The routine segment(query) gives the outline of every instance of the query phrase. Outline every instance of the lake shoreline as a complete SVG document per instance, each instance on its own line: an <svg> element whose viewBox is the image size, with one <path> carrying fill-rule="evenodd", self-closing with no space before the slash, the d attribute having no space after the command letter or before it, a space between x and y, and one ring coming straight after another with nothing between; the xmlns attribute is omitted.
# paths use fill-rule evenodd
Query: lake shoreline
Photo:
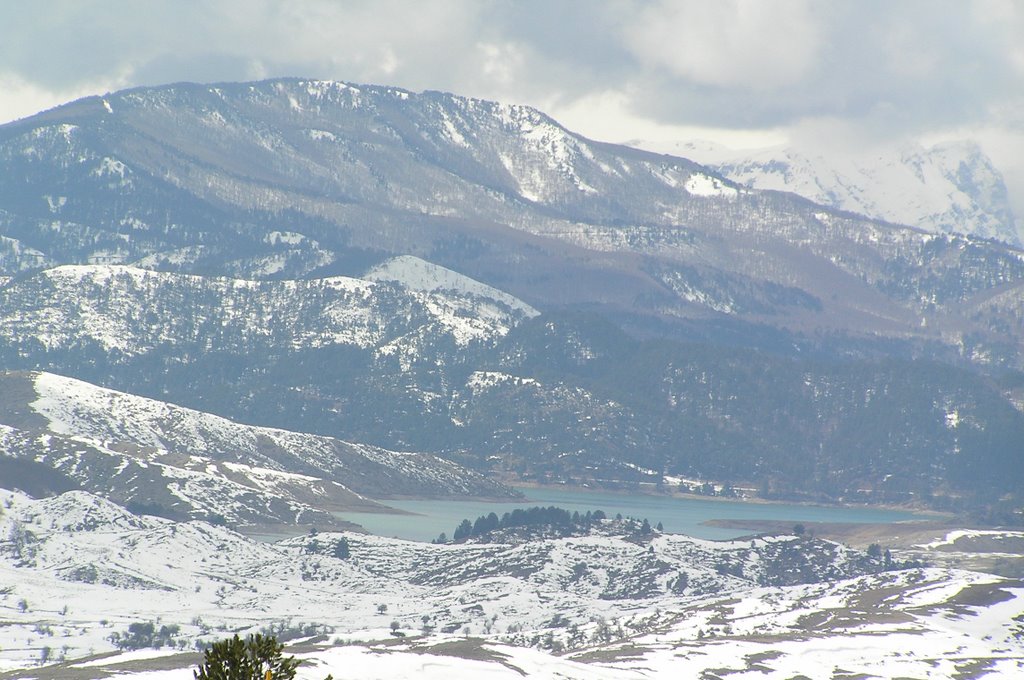
<svg viewBox="0 0 1024 680"><path fill-rule="evenodd" d="M666 532L679 533L710 540L729 540L746 533L735 528L709 524L709 519L736 520L772 519L782 522L791 529L797 523L809 524L816 521L839 523L890 523L898 521L935 519L901 508L896 510L859 506L832 506L778 502L753 502L749 499L712 497L683 494L655 494L623 489L610 490L576 486L527 483L513 486L525 494L525 498L512 500L426 499L401 501L390 499L389 504L410 514L395 516L376 514L342 513L339 518L360 524L369 533L421 541L433 540L443 532L450 535L463 520L473 521L478 517L493 513L499 516L518 508L556 506L572 512L603 511L610 517L618 515L648 520L653 525L662 524Z"/></svg>
<svg viewBox="0 0 1024 680"><path fill-rule="evenodd" d="M856 548L865 549L872 544L904 550L910 549L941 539L951 531L983 528L964 525L953 520L921 519L879 523L870 522L854 523L809 521L801 523L807 535L834 541ZM793 533L794 525L780 520L762 519L711 519L705 523L710 526L750 531L755 534Z"/></svg>
<svg viewBox="0 0 1024 680"><path fill-rule="evenodd" d="M732 497L712 496L675 491L658 491L652 483L651 488L619 489L566 484L556 484L517 480L502 482L517 489L567 490L584 493L590 492L630 496L640 495L658 498L674 498L684 500L693 500L728 503L742 503L754 505L776 505L847 509L863 509L911 513L928 518L956 520L955 513L944 512L922 506L912 505L835 502L824 502L776 499L768 499L757 497L738 496Z"/></svg>

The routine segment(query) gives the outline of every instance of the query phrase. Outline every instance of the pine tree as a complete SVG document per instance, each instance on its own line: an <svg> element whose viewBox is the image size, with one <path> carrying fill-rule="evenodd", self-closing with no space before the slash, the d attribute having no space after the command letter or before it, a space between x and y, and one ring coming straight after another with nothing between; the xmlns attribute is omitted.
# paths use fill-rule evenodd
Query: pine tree
<svg viewBox="0 0 1024 680"><path fill-rule="evenodd" d="M453 535L453 541L459 541L472 535L472 525L468 519L463 519L462 523L457 527Z"/></svg>
<svg viewBox="0 0 1024 680"><path fill-rule="evenodd" d="M204 659L198 670L194 671L194 680L265 680L269 671L271 680L293 680L300 662L293 657L284 657L282 651L284 646L273 637L259 634L251 635L244 641L236 634L233 638L214 643L204 653Z"/></svg>

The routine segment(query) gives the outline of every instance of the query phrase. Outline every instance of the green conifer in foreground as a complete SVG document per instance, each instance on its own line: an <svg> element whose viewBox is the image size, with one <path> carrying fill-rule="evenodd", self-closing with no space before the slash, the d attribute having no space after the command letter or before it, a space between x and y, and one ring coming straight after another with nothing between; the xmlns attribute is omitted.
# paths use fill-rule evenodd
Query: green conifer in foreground
<svg viewBox="0 0 1024 680"><path fill-rule="evenodd" d="M283 646L275 637L258 634L251 635L244 641L236 634L233 638L214 643L204 651L204 659L198 670L194 671L194 680L293 680L300 662L291 656L285 657L282 652Z"/></svg>

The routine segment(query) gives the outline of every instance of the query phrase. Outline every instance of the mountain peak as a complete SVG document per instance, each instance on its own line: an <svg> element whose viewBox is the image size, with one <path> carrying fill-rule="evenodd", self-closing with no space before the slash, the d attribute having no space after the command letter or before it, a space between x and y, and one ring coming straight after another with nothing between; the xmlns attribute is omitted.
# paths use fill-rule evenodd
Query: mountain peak
<svg viewBox="0 0 1024 680"><path fill-rule="evenodd" d="M891 222L915 226L934 233L957 233L997 239L1016 246L1024 244L1002 175L974 140L951 140L928 146L909 142L890 148L872 147L850 151L825 151L803 147L778 146L760 150L734 151L723 146L699 141L670 145L672 150L710 165L726 176L748 187L794 192L821 204ZM655 148L642 140L632 143L643 148Z"/></svg>

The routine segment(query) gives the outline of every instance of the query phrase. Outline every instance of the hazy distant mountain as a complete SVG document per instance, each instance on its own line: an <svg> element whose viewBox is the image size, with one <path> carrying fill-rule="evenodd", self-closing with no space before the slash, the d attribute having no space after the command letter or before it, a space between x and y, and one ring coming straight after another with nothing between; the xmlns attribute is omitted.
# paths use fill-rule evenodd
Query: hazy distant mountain
<svg viewBox="0 0 1024 680"><path fill-rule="evenodd" d="M957 233L997 239L1019 247L1024 241L1020 224L1012 210L1002 175L976 143L966 141L941 143L927 148L917 145L906 145L889 150L873 149L857 153L816 153L780 147L748 152L738 152L707 142L660 143L637 141L635 146L692 158L706 164L736 182L752 188L793 192L822 204L897 223L911 225L936 233Z"/></svg>

